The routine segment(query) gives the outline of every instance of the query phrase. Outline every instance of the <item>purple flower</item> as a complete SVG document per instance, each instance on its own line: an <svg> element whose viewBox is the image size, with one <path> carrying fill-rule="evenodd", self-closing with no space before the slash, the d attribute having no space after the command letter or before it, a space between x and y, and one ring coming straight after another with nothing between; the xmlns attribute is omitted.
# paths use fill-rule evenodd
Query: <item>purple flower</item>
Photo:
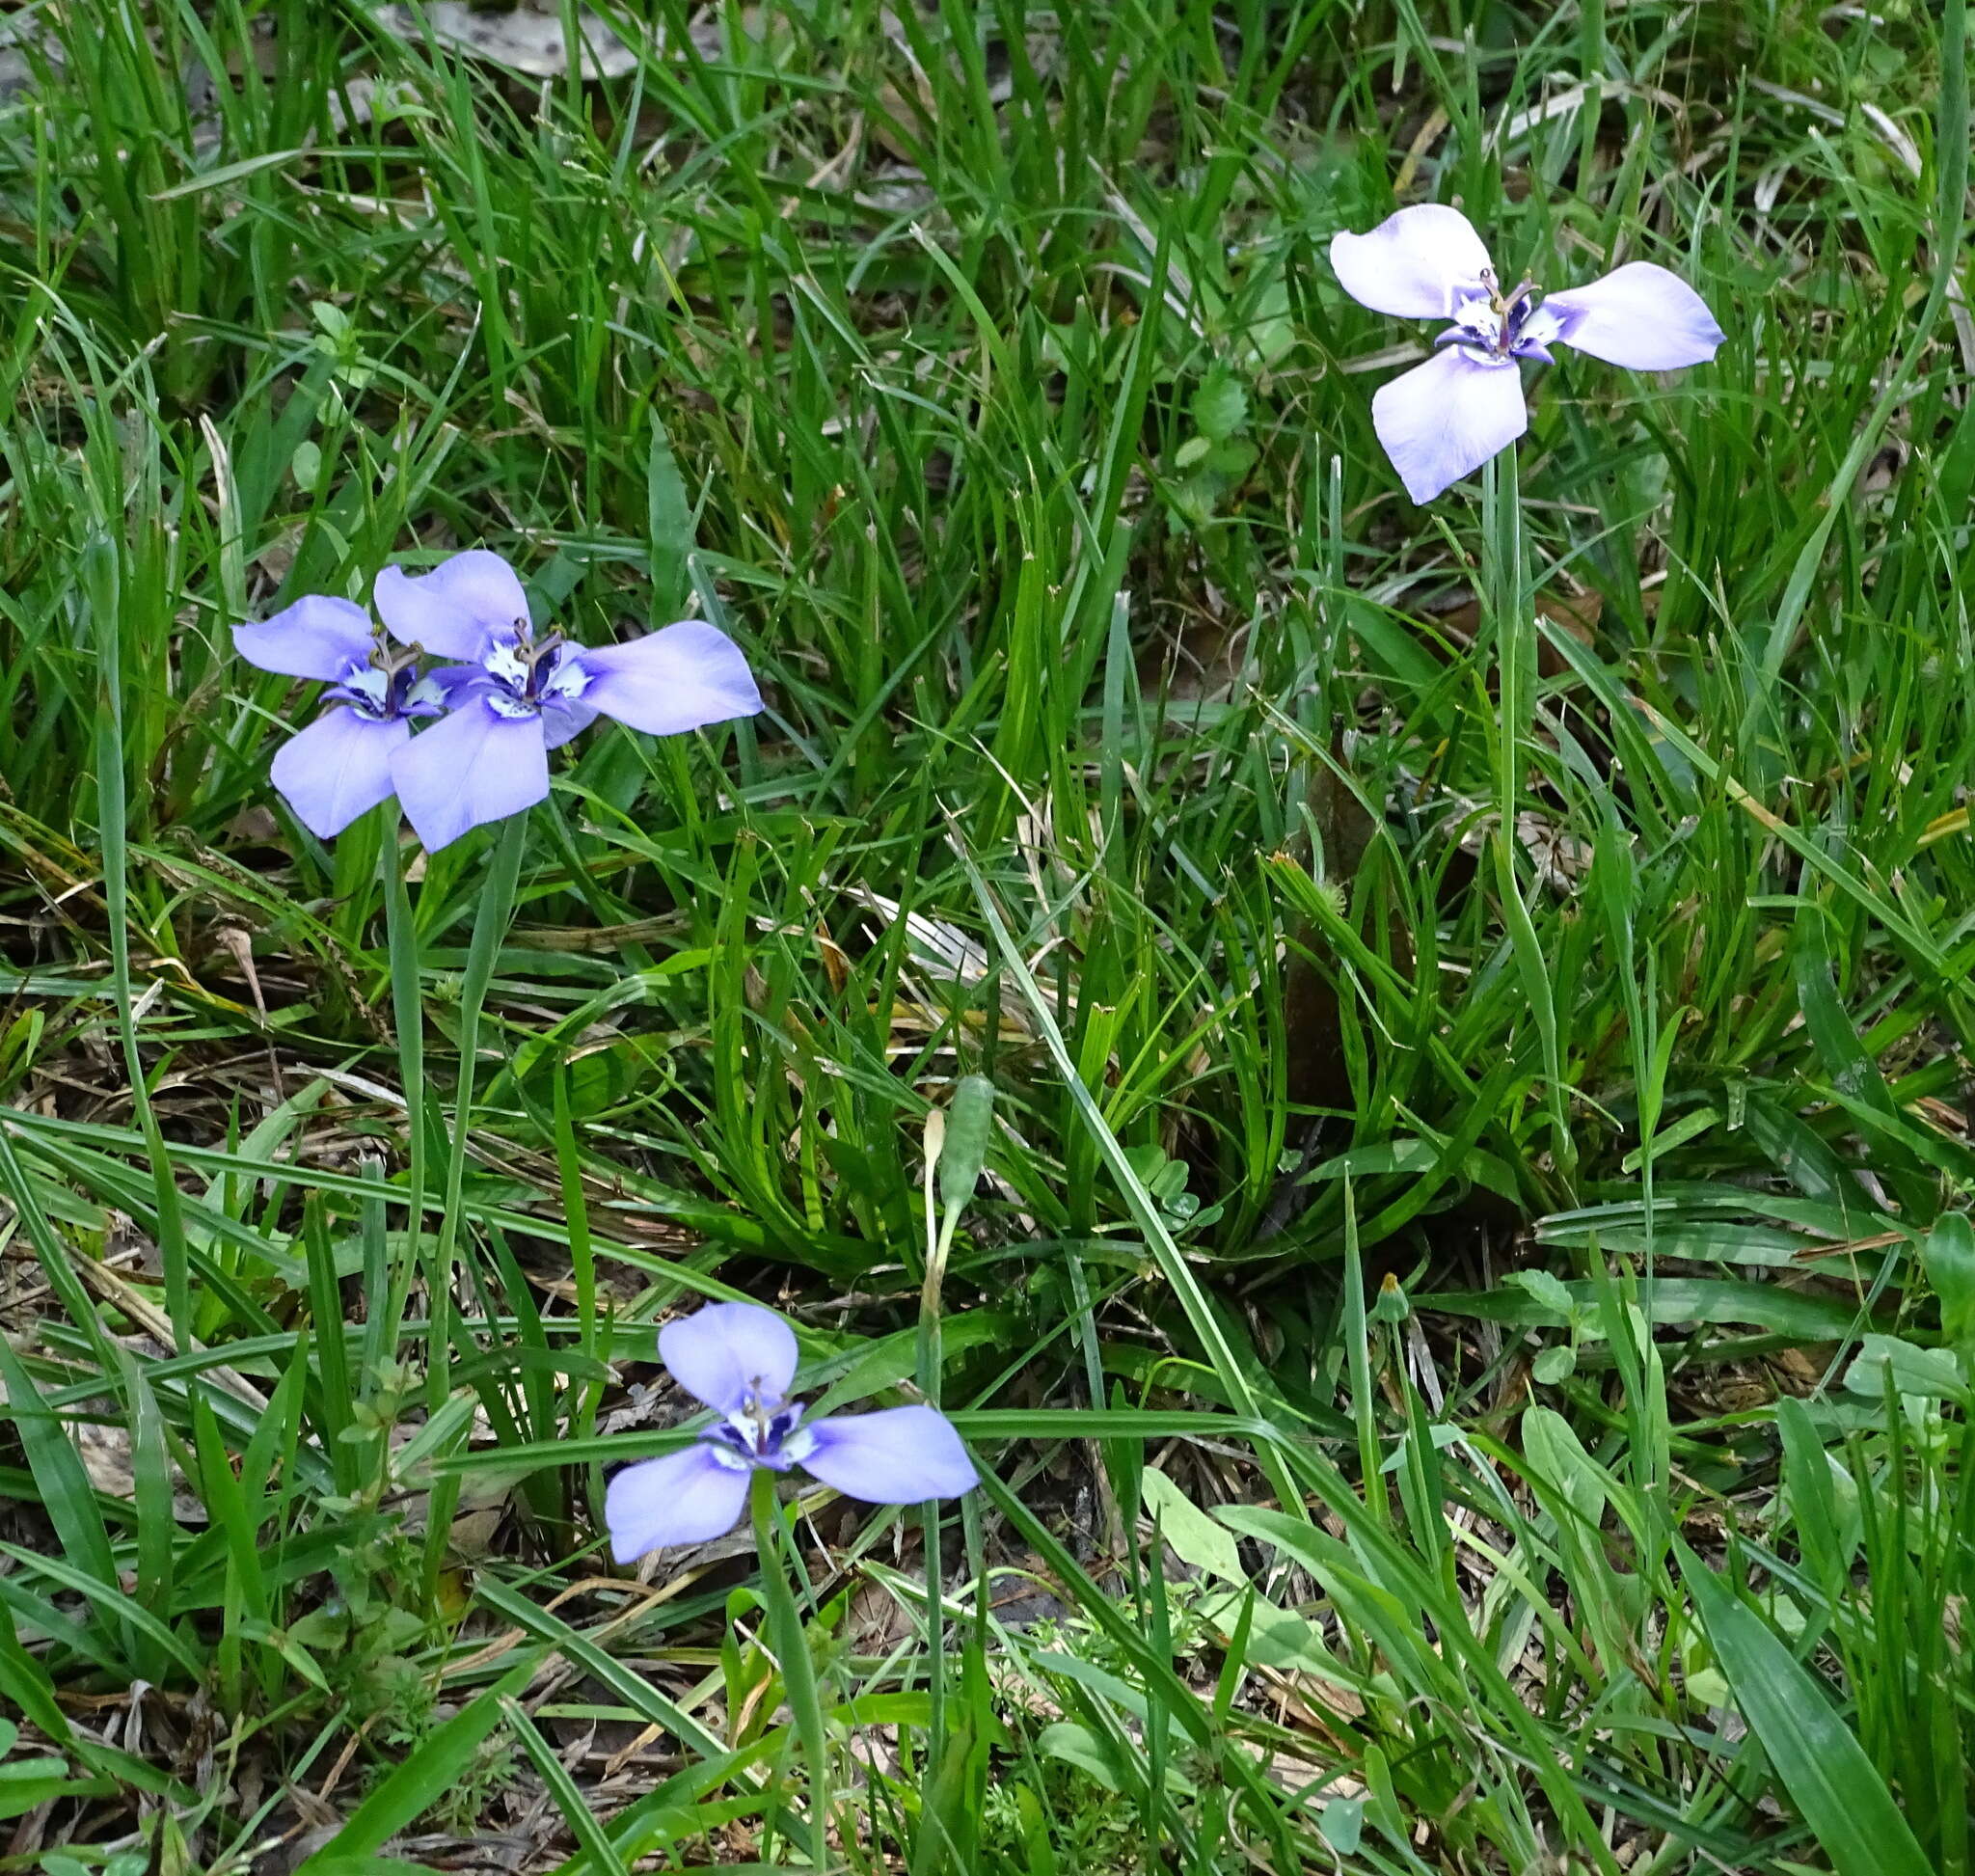
<svg viewBox="0 0 1975 1876"><path fill-rule="evenodd" d="M698 620L676 623L627 643L595 649L570 644L555 630L536 636L520 581L505 560L488 550L456 554L422 577L387 567L376 579L375 608L397 639L456 664L433 673L450 714L394 753L390 771L406 815L428 850L440 849L476 826L502 819L544 799L549 791L547 755L604 714L648 734L674 734L758 712L763 701L742 653L723 633Z"/></svg>
<svg viewBox="0 0 1975 1876"><path fill-rule="evenodd" d="M265 621L235 624L232 639L239 654L263 670L329 683L325 697L337 704L284 743L272 761L270 776L300 821L320 838L328 838L392 795L392 758L411 740L411 719L438 714L442 693L418 674L416 655L389 651L364 610L346 600L311 594Z"/></svg>
<svg viewBox="0 0 1975 1876"><path fill-rule="evenodd" d="M614 1558L627 1563L661 1546L707 1541L731 1530L745 1509L751 1474L760 1467L784 1472L797 1463L845 1496L876 1504L908 1504L963 1494L978 1477L952 1424L931 1406L914 1405L804 1423L801 1406L786 1399L798 1361L796 1339L785 1319L770 1310L746 1303L720 1303L666 1324L659 1333L660 1357L678 1384L722 1417L690 1448L619 1470L608 1483L605 1514Z"/></svg>
<svg viewBox="0 0 1975 1876"><path fill-rule="evenodd" d="M1709 361L1725 337L1701 298L1678 277L1650 262L1632 261L1584 286L1543 296L1529 280L1503 294L1479 236L1461 212L1439 204L1400 208L1367 234L1340 232L1332 241L1330 259L1342 285L1361 305L1395 316L1451 320L1432 359L1381 387L1372 399L1374 428L1413 500L1423 504L1522 436L1528 421L1518 360L1553 363L1549 346L1562 342L1611 364L1642 370L1667 370Z"/></svg>

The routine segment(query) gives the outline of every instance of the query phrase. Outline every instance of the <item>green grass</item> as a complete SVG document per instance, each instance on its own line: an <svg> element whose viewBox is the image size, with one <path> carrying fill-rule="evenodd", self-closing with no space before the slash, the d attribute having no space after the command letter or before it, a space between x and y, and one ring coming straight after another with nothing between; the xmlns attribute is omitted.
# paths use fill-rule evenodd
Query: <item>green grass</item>
<svg viewBox="0 0 1975 1876"><path fill-rule="evenodd" d="M16 14L34 78L0 101L0 1760L5 1869L241 1871L275 1837L324 1876L508 1835L521 1867L580 1872L812 1863L820 1806L842 1871L1968 1872L1975 1509L1965 1440L1975 1347L1974 998L1975 536L1961 6L1578 5L798 0L621 14L617 76L507 74L350 0L167 0ZM759 720L663 744L608 728L575 746L524 833L473 835L405 876L377 816L324 848L285 816L265 777L291 689L231 656L231 622L482 542L511 556L555 620L589 640L697 612L744 644L771 701ZM750 1546L617 1571L600 1546L603 1472L670 1426L654 1327L710 1294L788 1309L813 1382L844 1402L938 1395L995 1476L943 1519L812 1507L797 1616L762 1590ZM1561 285L1641 257L1691 279L1729 333L1714 365L1655 381L1571 357L1538 379L1517 474L1413 508L1371 436L1368 396L1417 332L1347 303L1324 259L1329 237L1420 198L1462 203L1502 262ZM994 1087L984 1181L928 1179L926 1129L973 1075ZM1494 629L1516 513L1539 640Z"/></svg>

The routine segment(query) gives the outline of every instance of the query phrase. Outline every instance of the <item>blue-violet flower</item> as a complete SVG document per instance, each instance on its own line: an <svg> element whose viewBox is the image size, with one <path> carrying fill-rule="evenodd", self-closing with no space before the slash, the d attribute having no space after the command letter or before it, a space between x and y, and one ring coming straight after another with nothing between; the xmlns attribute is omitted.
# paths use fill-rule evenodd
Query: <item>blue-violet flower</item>
<svg viewBox="0 0 1975 1876"><path fill-rule="evenodd" d="M284 744L271 762L271 779L302 823L320 838L328 839L393 794L392 759L412 739L411 720L438 714L444 704L440 688L419 674L417 654L389 649L363 609L346 600L311 594L264 621L235 624L232 639L239 654L263 670L328 683L324 697L335 705Z"/></svg>
<svg viewBox="0 0 1975 1876"><path fill-rule="evenodd" d="M548 754L604 714L648 734L675 734L761 711L763 701L742 652L724 634L701 620L681 621L622 644L593 649L568 642L555 630L536 636L521 583L507 562L490 550L456 553L423 577L387 567L377 578L373 596L377 611L397 639L456 663L434 673L450 714L394 753L391 771L403 810L428 851L442 848L476 826L504 818L546 798L549 790Z"/></svg>
<svg viewBox="0 0 1975 1876"><path fill-rule="evenodd" d="M802 1406L786 1399L798 1362L796 1339L786 1320L766 1307L721 1302L663 1325L659 1336L660 1358L681 1387L721 1417L693 1445L673 1454L627 1466L609 1479L604 1510L614 1558L627 1563L661 1546L707 1541L729 1531L743 1514L754 1470L785 1471L798 1464L845 1496L876 1504L908 1504L961 1494L978 1482L978 1476L952 1424L931 1406L915 1405L804 1421Z"/></svg>
<svg viewBox="0 0 1975 1876"><path fill-rule="evenodd" d="M1567 344L1611 364L1641 370L1670 370L1711 360L1725 336L1697 293L1675 275L1650 262L1631 261L1586 285L1542 296L1532 281L1502 292L1482 241L1465 216L1450 206L1428 204L1401 208L1366 234L1340 232L1334 237L1329 256L1341 285L1360 304L1393 316L1449 320L1433 358L1383 386L1372 398L1373 427L1415 503L1424 503L1521 437L1529 423L1518 361L1553 362L1549 345Z"/></svg>

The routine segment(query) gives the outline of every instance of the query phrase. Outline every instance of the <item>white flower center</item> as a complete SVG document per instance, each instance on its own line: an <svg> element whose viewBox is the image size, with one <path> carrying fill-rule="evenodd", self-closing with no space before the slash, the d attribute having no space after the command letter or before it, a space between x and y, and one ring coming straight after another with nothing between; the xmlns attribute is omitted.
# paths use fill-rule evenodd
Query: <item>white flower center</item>
<svg viewBox="0 0 1975 1876"><path fill-rule="evenodd" d="M1457 293L1451 315L1451 320L1476 342L1493 348L1499 344L1502 328L1502 316L1491 294L1484 290L1468 293Z"/></svg>
<svg viewBox="0 0 1975 1876"><path fill-rule="evenodd" d="M390 674L375 665L352 665L343 680L344 688L362 699L375 712L380 712L388 705L391 684Z"/></svg>
<svg viewBox="0 0 1975 1876"><path fill-rule="evenodd" d="M481 667L493 682L486 700L495 714L510 721L537 717L545 703L575 700L589 687L591 676L571 648L554 634L538 643L524 629L511 638L496 639L481 655Z"/></svg>
<svg viewBox="0 0 1975 1876"><path fill-rule="evenodd" d="M810 1427L799 1425L784 1437L780 1444L780 1452L783 1458L792 1463L801 1463L815 1448L816 1436Z"/></svg>
<svg viewBox="0 0 1975 1876"><path fill-rule="evenodd" d="M545 698L557 697L572 700L580 697L592 682L591 674L573 657L562 654L541 689L541 693Z"/></svg>
<svg viewBox="0 0 1975 1876"><path fill-rule="evenodd" d="M487 706L498 716L508 720L520 720L533 718L539 714L539 708L535 703L505 689L496 688L486 693Z"/></svg>
<svg viewBox="0 0 1975 1876"><path fill-rule="evenodd" d="M499 682L517 692L525 687L531 668L529 662L522 656L519 640L497 640L484 654L481 661L485 671Z"/></svg>

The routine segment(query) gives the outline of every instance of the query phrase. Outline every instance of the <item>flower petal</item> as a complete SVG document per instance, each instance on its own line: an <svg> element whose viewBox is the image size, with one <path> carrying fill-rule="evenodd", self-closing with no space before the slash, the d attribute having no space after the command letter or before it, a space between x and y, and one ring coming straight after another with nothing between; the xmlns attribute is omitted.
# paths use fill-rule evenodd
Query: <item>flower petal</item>
<svg viewBox="0 0 1975 1876"><path fill-rule="evenodd" d="M501 689L479 664L439 666L426 670L423 681L431 686L444 709L456 711L471 697L491 695Z"/></svg>
<svg viewBox="0 0 1975 1876"><path fill-rule="evenodd" d="M1450 344L1426 362L1381 387L1372 399L1373 426L1415 503L1425 503L1523 435L1528 421L1520 373L1513 363L1494 365L1477 362L1459 346Z"/></svg>
<svg viewBox="0 0 1975 1876"><path fill-rule="evenodd" d="M1701 297L1676 275L1653 263L1635 260L1583 286L1550 294L1541 306L1559 322L1556 340L1610 363L1639 370L1671 370L1712 360L1725 336Z"/></svg>
<svg viewBox="0 0 1975 1876"><path fill-rule="evenodd" d="M747 1303L715 1303L663 1324L659 1335L659 1356L680 1387L722 1415L738 1412L749 1392L770 1404L785 1400L799 1358L795 1335L785 1319L771 1310Z"/></svg>
<svg viewBox="0 0 1975 1876"><path fill-rule="evenodd" d="M549 791L548 762L541 718L506 719L492 709L484 696L469 693L460 705L399 750L392 763L392 777L404 811L427 851L439 851L476 826L501 820L544 799Z"/></svg>
<svg viewBox="0 0 1975 1876"><path fill-rule="evenodd" d="M1473 225L1458 210L1435 203L1401 208L1367 233L1339 232L1331 243L1330 259L1341 285L1354 299L1374 311L1401 317L1445 318L1452 314L1456 287L1478 290L1491 259Z"/></svg>
<svg viewBox="0 0 1975 1876"><path fill-rule="evenodd" d="M392 756L410 737L409 725L402 720L381 721L338 704L284 744L272 760L269 778L305 827L320 838L329 839L368 809L391 798L393 791Z"/></svg>
<svg viewBox="0 0 1975 1876"><path fill-rule="evenodd" d="M706 622L689 619L622 644L577 651L573 661L588 680L580 700L640 731L657 735L675 734L759 712L764 703L742 652L726 635Z"/></svg>
<svg viewBox="0 0 1975 1876"><path fill-rule="evenodd" d="M565 699L546 699L543 705L543 720L547 748L552 750L562 747L590 725L601 713L583 702Z"/></svg>
<svg viewBox="0 0 1975 1876"><path fill-rule="evenodd" d="M906 1504L960 1495L978 1483L978 1474L951 1422L929 1405L913 1405L855 1415L828 1417L806 1425L812 1443L798 1462L813 1475L844 1495L871 1503Z"/></svg>
<svg viewBox="0 0 1975 1876"><path fill-rule="evenodd" d="M1563 329L1563 319L1545 302L1532 307L1525 314L1520 325L1517 346L1518 356L1542 357L1549 363L1545 347L1556 340Z"/></svg>
<svg viewBox="0 0 1975 1876"><path fill-rule="evenodd" d="M682 1451L624 1467L610 1478L606 1489L605 1519L614 1559L629 1563L660 1546L705 1542L733 1529L744 1509L749 1484L749 1469L723 1464L703 1440Z"/></svg>
<svg viewBox="0 0 1975 1876"><path fill-rule="evenodd" d="M412 576L389 566L377 575L372 596L380 616L399 641L418 644L436 657L476 660L491 635L510 632L529 619L529 609L520 582L509 563L492 551L477 549L455 554L423 576Z"/></svg>
<svg viewBox="0 0 1975 1876"><path fill-rule="evenodd" d="M237 623L232 630L236 653L263 670L298 677L339 682L351 666L366 665L373 643L373 629L368 615L351 601L320 595L305 596L265 621Z"/></svg>

